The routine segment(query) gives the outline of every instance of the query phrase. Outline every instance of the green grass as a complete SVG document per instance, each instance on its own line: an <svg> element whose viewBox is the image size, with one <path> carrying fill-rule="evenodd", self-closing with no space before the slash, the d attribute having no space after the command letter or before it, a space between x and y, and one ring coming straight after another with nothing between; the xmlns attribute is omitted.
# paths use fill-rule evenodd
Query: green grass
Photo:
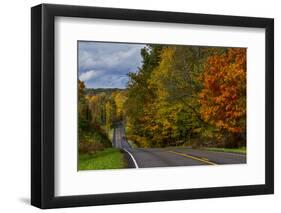
<svg viewBox="0 0 281 213"><path fill-rule="evenodd" d="M202 148L209 151L213 151L226 152L237 153L242 154L246 154L246 147L236 148L220 148L211 147L207 148Z"/></svg>
<svg viewBox="0 0 281 213"><path fill-rule="evenodd" d="M94 154L79 154L79 166L78 170L90 170L109 169L117 169L126 168L126 164L124 160L123 155L120 151L120 150L113 148L108 148L98 152Z"/></svg>

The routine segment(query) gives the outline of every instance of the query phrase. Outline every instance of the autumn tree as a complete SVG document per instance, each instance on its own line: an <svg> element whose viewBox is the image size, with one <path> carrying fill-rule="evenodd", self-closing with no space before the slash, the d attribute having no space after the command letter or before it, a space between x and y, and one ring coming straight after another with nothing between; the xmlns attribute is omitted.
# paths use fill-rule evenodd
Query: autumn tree
<svg viewBox="0 0 281 213"><path fill-rule="evenodd" d="M148 141L146 139L151 137L152 133L147 128L151 119L151 115L149 110L149 106L154 103L155 95L153 88L149 88L148 83L151 73L155 67L157 67L159 63L161 50L164 47L161 45L149 45L141 50L142 61L142 65L136 73L128 73L129 79L127 94L127 99L124 105L126 114L126 122L127 128L129 135L133 135L138 136L139 141Z"/></svg>
<svg viewBox="0 0 281 213"><path fill-rule="evenodd" d="M126 96L126 92L124 91L119 91L117 92L116 92L112 94L116 107L116 121L122 121L124 118L124 105L126 101L127 97Z"/></svg>
<svg viewBox="0 0 281 213"><path fill-rule="evenodd" d="M78 81L78 114L79 132L81 132L89 128L91 119L91 114L89 108L88 102L85 96L85 86L83 82L79 80Z"/></svg>
<svg viewBox="0 0 281 213"><path fill-rule="evenodd" d="M225 54L211 56L206 63L203 78L203 88L200 94L201 113L205 121L211 124L224 133L232 137L227 137L226 146L241 146L241 144L245 143L246 123L246 48L229 48Z"/></svg>

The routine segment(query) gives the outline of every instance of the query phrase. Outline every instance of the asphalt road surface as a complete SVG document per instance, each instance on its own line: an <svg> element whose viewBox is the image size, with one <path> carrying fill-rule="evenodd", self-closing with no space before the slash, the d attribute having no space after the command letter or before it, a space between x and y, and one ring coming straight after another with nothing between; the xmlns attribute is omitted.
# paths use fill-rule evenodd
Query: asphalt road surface
<svg viewBox="0 0 281 213"><path fill-rule="evenodd" d="M124 127L121 123L117 128L114 129L113 142L113 146L122 150L125 154L128 160L128 168L141 168L162 167L183 166L206 165L233 164L242 164L246 163L246 155L242 154L209 151L205 150L192 149L183 147L156 148L132 148L126 140Z"/></svg>

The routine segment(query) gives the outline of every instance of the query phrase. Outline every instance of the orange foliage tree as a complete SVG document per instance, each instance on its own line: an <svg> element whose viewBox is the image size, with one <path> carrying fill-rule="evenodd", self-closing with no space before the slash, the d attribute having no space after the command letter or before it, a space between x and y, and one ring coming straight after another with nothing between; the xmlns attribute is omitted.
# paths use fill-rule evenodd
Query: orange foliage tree
<svg viewBox="0 0 281 213"><path fill-rule="evenodd" d="M228 48L225 54L211 56L206 63L204 73L202 77L203 79L203 88L200 94L200 102L201 106L200 111L204 120L211 124L217 128L233 135L238 135L245 134L246 130L246 48Z"/></svg>

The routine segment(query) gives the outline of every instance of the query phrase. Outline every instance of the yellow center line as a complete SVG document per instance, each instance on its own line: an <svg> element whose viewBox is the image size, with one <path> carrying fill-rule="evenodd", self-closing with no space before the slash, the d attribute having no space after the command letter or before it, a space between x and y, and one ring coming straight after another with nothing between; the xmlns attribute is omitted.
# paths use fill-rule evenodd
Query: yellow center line
<svg viewBox="0 0 281 213"><path fill-rule="evenodd" d="M214 163L205 158L201 159L203 158L199 158L186 154L185 154L178 152L172 151L168 151L168 152L183 156L189 158L199 161L203 162L210 165L218 165Z"/></svg>
<svg viewBox="0 0 281 213"><path fill-rule="evenodd" d="M210 161L209 160L208 158L201 157L202 160Z"/></svg>

